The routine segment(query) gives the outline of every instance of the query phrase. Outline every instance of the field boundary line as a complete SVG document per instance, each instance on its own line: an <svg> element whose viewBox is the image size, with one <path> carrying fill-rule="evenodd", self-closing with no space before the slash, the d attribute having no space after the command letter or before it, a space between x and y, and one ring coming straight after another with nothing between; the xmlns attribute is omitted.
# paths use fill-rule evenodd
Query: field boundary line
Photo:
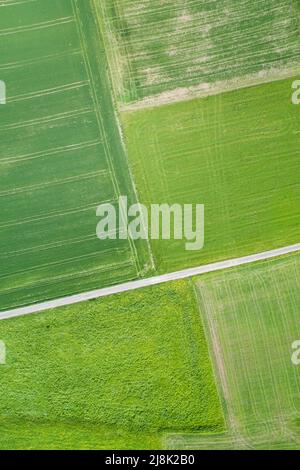
<svg viewBox="0 0 300 470"><path fill-rule="evenodd" d="M119 100L118 105L120 112L124 113L153 108L180 103L193 100L206 98L211 96L215 96L244 89L266 85L275 82L294 78L298 76L300 71L299 66L291 63L287 69L272 70L262 77L260 73L255 73L226 80L221 80L211 83L204 83L197 85L192 85L184 87L180 87L173 89L161 92L155 95L150 95L135 101L124 103Z"/></svg>
<svg viewBox="0 0 300 470"><path fill-rule="evenodd" d="M37 313L56 308L79 303L124 292L129 291L173 281L179 280L199 275L235 267L269 259L288 254L300 251L300 243L288 246L272 250L214 263L187 269L175 272L129 282L109 287L69 296L28 306L0 312L0 321L16 317Z"/></svg>

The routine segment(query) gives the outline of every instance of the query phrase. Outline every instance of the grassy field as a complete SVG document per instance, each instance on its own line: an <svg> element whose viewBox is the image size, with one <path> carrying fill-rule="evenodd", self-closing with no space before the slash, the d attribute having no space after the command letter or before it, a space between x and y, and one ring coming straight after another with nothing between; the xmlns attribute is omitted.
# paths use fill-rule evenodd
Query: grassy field
<svg viewBox="0 0 300 470"><path fill-rule="evenodd" d="M116 96L123 102L129 102L170 90L204 84L209 87L211 83L227 81L234 78L241 79L255 75L261 79L290 67L299 66L300 53L299 24L299 4L297 0L224 0L220 1L170 0L96 0L101 15L105 17L107 47Z"/></svg>
<svg viewBox="0 0 300 470"><path fill-rule="evenodd" d="M0 409L1 434L0 448L158 448L164 446L164 435L174 432L215 432L223 430L223 419L195 294L190 281L180 281L51 311L47 313L0 322L0 339L5 342L7 351L7 364L0 367L1 392Z"/></svg>
<svg viewBox="0 0 300 470"><path fill-rule="evenodd" d="M270 261L205 276L198 279L199 300L209 335L217 374L219 378L219 386L223 399L228 432L223 436L202 439L196 436L186 436L169 442L176 447L180 441L182 446L194 448L230 448L300 449L300 368L292 363L292 343L300 337L299 313L300 297L300 255L296 254Z"/></svg>
<svg viewBox="0 0 300 470"><path fill-rule="evenodd" d="M0 32L1 38L0 77L7 85L7 104L0 107L0 266L0 310L33 302L136 278L145 269L147 250L141 245L135 246L127 241L100 242L96 237L96 207L102 202L114 202L120 194L127 194L130 200L135 200L134 193L115 115L106 73L106 61L91 0L35 0L28 2L0 2Z"/></svg>
<svg viewBox="0 0 300 470"><path fill-rule="evenodd" d="M185 241L151 241L158 270L163 272L273 249L298 242L300 234L300 216L298 208L300 203L299 179L300 175L299 158L300 107L291 104L291 79L218 95L159 107L123 113L123 119L130 161L135 179L140 201L148 205L155 203L205 204L205 245L203 250L194 252L185 250Z"/></svg>

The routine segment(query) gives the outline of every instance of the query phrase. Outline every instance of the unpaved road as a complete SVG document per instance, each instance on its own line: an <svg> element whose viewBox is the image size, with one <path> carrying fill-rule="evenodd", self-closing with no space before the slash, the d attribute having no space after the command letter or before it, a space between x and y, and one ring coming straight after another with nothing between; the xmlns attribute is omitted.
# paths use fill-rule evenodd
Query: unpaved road
<svg viewBox="0 0 300 470"><path fill-rule="evenodd" d="M110 287L79 294L28 306L6 311L0 312L0 321L11 318L40 312L55 308L78 303L111 295L141 288L149 286L182 279L211 272L222 270L251 263L258 261L265 260L295 252L300 251L300 243L273 250L215 263L210 264L162 275L126 283Z"/></svg>

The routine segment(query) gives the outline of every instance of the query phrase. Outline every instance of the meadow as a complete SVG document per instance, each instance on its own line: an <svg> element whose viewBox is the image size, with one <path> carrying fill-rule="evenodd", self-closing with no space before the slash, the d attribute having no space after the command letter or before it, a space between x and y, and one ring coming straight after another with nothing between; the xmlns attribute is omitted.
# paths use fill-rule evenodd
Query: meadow
<svg viewBox="0 0 300 470"><path fill-rule="evenodd" d="M148 247L126 241L100 242L96 237L96 208L101 202L115 202L120 194L126 194L132 202L136 200L118 124L112 101L102 40L91 0L35 0L28 2L0 2L0 76L7 88L7 104L0 107L0 308L1 310L133 279L148 271Z"/></svg>
<svg viewBox="0 0 300 470"><path fill-rule="evenodd" d="M96 0L100 16L104 17L106 36L106 44L115 93L120 102L127 103L181 88L200 87L199 90L205 90L215 83L224 83L225 89L227 80L236 80L237 87L255 77L260 81L270 78L280 70L299 68L300 47L299 30L299 4L297 0L225 0L219 1L145 0Z"/></svg>
<svg viewBox="0 0 300 470"><path fill-rule="evenodd" d="M183 447L196 448L274 449L300 449L300 368L292 363L293 342L300 338L299 306L300 302L300 257L298 253L269 261L250 265L204 276L196 280L200 307L206 326L226 418L227 432L223 435L202 438L196 435L182 436L170 440L169 444L176 448L179 441Z"/></svg>
<svg viewBox="0 0 300 470"><path fill-rule="evenodd" d="M186 432L215 433L224 430L223 416L194 289L190 281L179 281L50 311L45 313L0 322L0 339L5 342L7 351L7 363L0 368L1 385L0 418L1 428L0 449L17 448L96 448L111 449L162 448L169 433Z"/></svg>
<svg viewBox="0 0 300 470"><path fill-rule="evenodd" d="M161 273L278 248L299 242L300 216L299 212L300 196L299 180L300 176L299 157L300 107L292 104L291 99L293 78L199 99L122 113L122 118L130 162L135 180L140 202L148 206L152 204L205 204L205 247L199 251L185 251L185 240L152 240L151 245L157 269Z"/></svg>

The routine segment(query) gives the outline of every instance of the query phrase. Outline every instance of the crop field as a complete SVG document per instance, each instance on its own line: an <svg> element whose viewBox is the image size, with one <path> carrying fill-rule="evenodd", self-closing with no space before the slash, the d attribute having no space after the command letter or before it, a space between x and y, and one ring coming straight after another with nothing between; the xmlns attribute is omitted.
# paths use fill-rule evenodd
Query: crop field
<svg viewBox="0 0 300 470"><path fill-rule="evenodd" d="M121 132L119 122L110 80L122 76L122 70L113 69L112 49L118 51L116 28L123 24L122 40L127 52L133 46L162 45L151 57L159 62L167 46L159 35L152 45L150 38L150 27L164 28L166 41L179 18L182 27L176 37L181 48L180 33L185 37L190 53L198 56L205 45L194 32L194 49L187 31L192 30L190 20L207 29L214 45L226 45L226 37L243 44L242 38L228 26L227 13L231 19L231 26L241 33L254 52L252 56L244 44L245 59L264 57L266 46L277 69L289 70L289 64L300 63L295 52L298 10L294 1L261 2L184 2L184 9L176 2L148 2L125 1L120 4L112 0L39 0L4 2L0 0L0 77L7 85L7 104L0 109L0 311L123 282L152 274L156 269L160 273L269 249L298 242L299 215L296 209L299 203L299 107L291 105L291 79L209 97L147 109L121 112L123 127ZM116 240L99 241L96 237L96 207L103 202L115 203L120 195L128 195L129 202L205 204L205 248L197 252L186 252L183 241L152 241L150 250L146 241ZM261 38L260 33L253 39L249 32L263 32L272 26L272 34L262 44L262 50L255 49ZM181 74L179 64L176 58L164 65ZM270 52L279 37L283 40L275 59ZM142 86L134 100L156 91ZM136 92L134 82L130 79L124 86L130 95ZM172 81L159 90L182 86ZM185 48L178 55L192 61ZM204 78L196 68L193 72L203 84ZM145 34L143 42L133 35ZM182 83L190 83L183 73ZM218 68L213 60L211 66L217 72ZM123 63L128 56L122 51ZM264 61L264 71L270 70ZM226 79L220 76L211 80Z"/></svg>
<svg viewBox="0 0 300 470"><path fill-rule="evenodd" d="M292 345L300 336L300 253L234 268L231 259L281 248L296 249L300 241L300 106L291 98L300 75L300 0L0 0L0 312L28 305L28 315L12 318L22 312L5 312L0 323L0 449L300 449L300 375L292 360ZM225 260L231 268L195 278L126 291L133 286L117 286L123 292L33 315L34 304L145 278L148 285L182 276L175 271ZM145 205L150 216L152 203L170 210L169 221L160 216L160 231L149 217L147 235L138 240L120 238L120 220L133 217L137 202ZM118 221L110 230L117 237L100 241L97 237L98 205L114 204ZM181 213L184 205L194 206L192 232L204 231L204 247L189 252L186 215L174 223L175 204ZM195 205L205 206L204 228L196 225ZM171 221L170 241L164 239L162 226ZM128 208L119 209L119 196L128 197ZM172 274L153 280L151 275ZM182 237L175 231L184 228Z"/></svg>
<svg viewBox="0 0 300 470"><path fill-rule="evenodd" d="M0 322L0 338L5 342L7 349L7 364L1 367L0 421L1 425L0 448L85 448L163 448L165 435L171 432L221 432L224 428L224 423L194 289L188 280L153 287L50 311L46 313Z"/></svg>
<svg viewBox="0 0 300 470"><path fill-rule="evenodd" d="M101 202L115 202L120 194L125 194L133 201L135 197L112 103L106 72L106 64L102 41L93 12L93 2L89 0L32 0L28 1L0 1L0 78L7 83L7 105L0 107L0 310L136 278L144 268L146 248L126 241L99 242L96 237L96 208Z"/></svg>
<svg viewBox="0 0 300 470"><path fill-rule="evenodd" d="M132 111L122 114L130 162L135 179L140 201L145 204L205 204L205 243L202 251L185 251L185 240L152 240L151 244L159 273L251 254L297 243L300 237L300 214L298 209L300 202L300 170L299 163L300 107L291 104L291 89L293 78L209 97L147 109Z"/></svg>
<svg viewBox="0 0 300 470"><path fill-rule="evenodd" d="M300 380L299 367L292 363L293 343L300 337L299 307L300 303L300 257L298 253L283 258L209 275L198 279L198 285L200 308L205 319L214 359L216 372L219 378L219 388L222 395L226 417L227 433L223 435L203 438L195 436L176 437L168 444L175 446L180 442L182 446L193 448L252 448L277 449L300 448Z"/></svg>
<svg viewBox="0 0 300 470"><path fill-rule="evenodd" d="M256 76L261 80L265 79L280 70L299 68L300 49L299 26L299 4L297 0L186 0L99 0L97 4L105 21L108 54L115 92L119 100L126 103L182 87L200 86L200 91L210 87L213 83L237 79L237 83L246 83L249 78Z"/></svg>

